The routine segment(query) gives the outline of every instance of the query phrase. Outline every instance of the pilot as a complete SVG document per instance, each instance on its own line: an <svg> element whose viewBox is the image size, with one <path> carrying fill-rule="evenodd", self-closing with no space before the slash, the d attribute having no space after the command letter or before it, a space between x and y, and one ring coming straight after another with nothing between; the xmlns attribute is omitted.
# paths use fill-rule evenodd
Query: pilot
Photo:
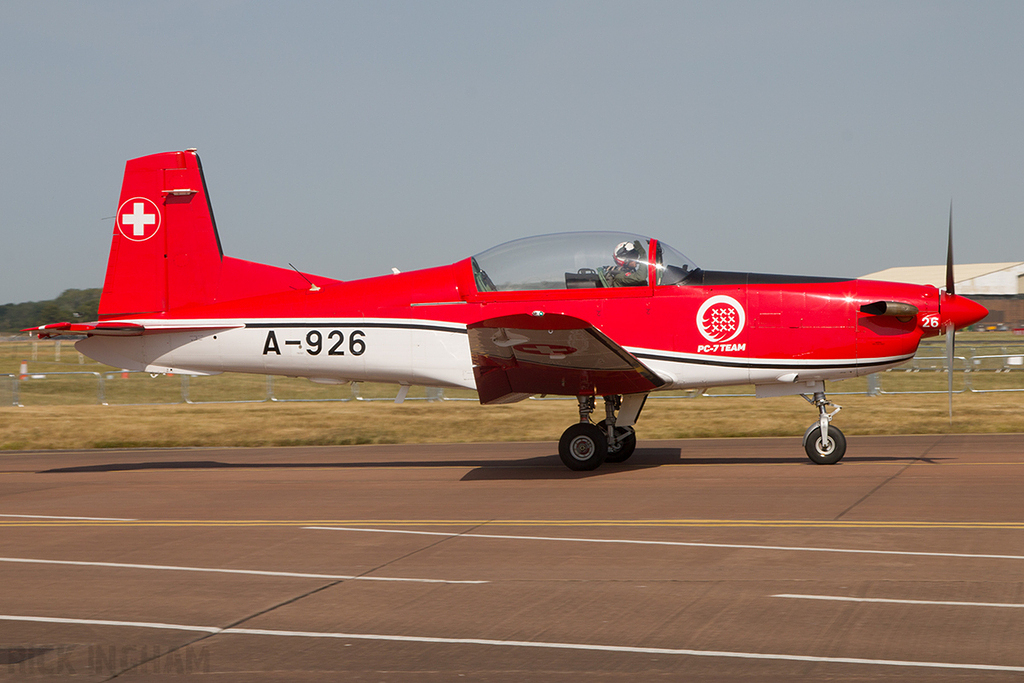
<svg viewBox="0 0 1024 683"><path fill-rule="evenodd" d="M616 247L613 255L615 266L605 267L605 273L610 282L611 286L628 286L645 285L647 281L645 251L639 240L620 242Z"/></svg>

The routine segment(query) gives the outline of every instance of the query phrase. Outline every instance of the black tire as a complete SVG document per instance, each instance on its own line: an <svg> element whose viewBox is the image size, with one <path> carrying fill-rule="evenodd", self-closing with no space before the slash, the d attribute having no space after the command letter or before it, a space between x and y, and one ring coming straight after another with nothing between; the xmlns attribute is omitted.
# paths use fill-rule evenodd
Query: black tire
<svg viewBox="0 0 1024 683"><path fill-rule="evenodd" d="M608 445L608 452L604 462L613 463L618 463L626 461L633 453L636 447L636 436L633 427L620 427L616 426L615 429L616 436L621 436L625 433L626 437L622 439L614 446ZM596 426L601 430L603 434L607 435L607 421L603 420Z"/></svg>
<svg viewBox="0 0 1024 683"><path fill-rule="evenodd" d="M826 442L822 443L820 424L814 424L806 432L804 438L804 445L806 453L812 462L816 464L828 465L838 463L846 453L846 440L844 435L836 426L828 425Z"/></svg>
<svg viewBox="0 0 1024 683"><path fill-rule="evenodd" d="M605 434L595 425L588 423L577 423L567 428L559 440L559 455L562 461L569 469L577 471L587 471L596 469L603 463L608 453L607 439Z"/></svg>

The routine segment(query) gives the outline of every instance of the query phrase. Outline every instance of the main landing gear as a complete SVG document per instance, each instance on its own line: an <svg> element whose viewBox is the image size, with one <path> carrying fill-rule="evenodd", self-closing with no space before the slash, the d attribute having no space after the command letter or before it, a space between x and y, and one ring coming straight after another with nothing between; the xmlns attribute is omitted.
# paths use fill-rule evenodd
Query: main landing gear
<svg viewBox="0 0 1024 683"><path fill-rule="evenodd" d="M800 395L819 410L819 418L817 422L811 425L805 433L803 443L806 452L811 461L817 464L835 464L844 456L846 448L846 439L842 432L836 427L830 424L833 417L841 410L840 406L834 404L826 398L824 392L814 392L813 399L804 394ZM827 413L827 406L834 406L835 410Z"/></svg>
<svg viewBox="0 0 1024 683"><path fill-rule="evenodd" d="M606 418L594 425L590 417L595 411L595 395L578 395L579 422L566 429L559 440L559 457L568 468L577 471L591 471L605 462L619 463L627 460L636 449L636 436L633 427L647 397L642 394L630 394L625 397L617 395L603 396ZM846 450L846 439L842 432L830 422L842 408L829 401L823 390L813 392L813 398L805 394L800 395L818 409L819 419L806 430L803 441L806 454L813 463L823 465L834 464L842 460Z"/></svg>
<svg viewBox="0 0 1024 683"><path fill-rule="evenodd" d="M578 471L587 471L595 469L605 462L623 462L633 454L636 446L636 436L632 426L616 426L616 414L622 405L622 396L604 396L606 418L597 424L591 423L590 416L595 410L595 397L591 395L579 395L578 400L580 421L566 429L559 441L559 454L562 461L568 468Z"/></svg>

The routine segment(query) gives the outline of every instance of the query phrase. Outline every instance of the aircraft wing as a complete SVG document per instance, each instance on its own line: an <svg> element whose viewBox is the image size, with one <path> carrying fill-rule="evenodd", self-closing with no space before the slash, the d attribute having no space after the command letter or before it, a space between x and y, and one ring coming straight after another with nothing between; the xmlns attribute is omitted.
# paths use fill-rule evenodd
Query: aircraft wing
<svg viewBox="0 0 1024 683"><path fill-rule="evenodd" d="M238 325L179 323L170 322L166 323L141 325L136 323L116 322L101 322L79 323L59 322L22 330L21 331L36 334L39 339L46 339L65 335L110 336L140 336L146 334L153 334L192 331L232 329L243 325Z"/></svg>
<svg viewBox="0 0 1024 683"><path fill-rule="evenodd" d="M476 383L481 404L514 403L535 394L574 395L588 394L607 395L649 392L666 383L657 374L591 324L575 317L559 314L534 315L521 314L487 319L467 326Z"/></svg>

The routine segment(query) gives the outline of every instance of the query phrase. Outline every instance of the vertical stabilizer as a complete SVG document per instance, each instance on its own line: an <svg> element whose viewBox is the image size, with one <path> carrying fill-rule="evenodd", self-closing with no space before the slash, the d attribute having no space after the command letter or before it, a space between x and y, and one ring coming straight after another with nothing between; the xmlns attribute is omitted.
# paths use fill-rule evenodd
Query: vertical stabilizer
<svg viewBox="0 0 1024 683"><path fill-rule="evenodd" d="M294 289L310 288L309 279L295 271L224 257L199 158L194 149L139 157L127 162L115 220L108 265L99 308L100 317L106 318L154 314ZM319 284L329 284L337 281L317 277Z"/></svg>
<svg viewBox="0 0 1024 683"><path fill-rule="evenodd" d="M215 295L213 288L222 256L198 156L194 150L156 154L127 161L115 220L111 248L99 311L102 316L155 313L184 306L212 301Z"/></svg>

